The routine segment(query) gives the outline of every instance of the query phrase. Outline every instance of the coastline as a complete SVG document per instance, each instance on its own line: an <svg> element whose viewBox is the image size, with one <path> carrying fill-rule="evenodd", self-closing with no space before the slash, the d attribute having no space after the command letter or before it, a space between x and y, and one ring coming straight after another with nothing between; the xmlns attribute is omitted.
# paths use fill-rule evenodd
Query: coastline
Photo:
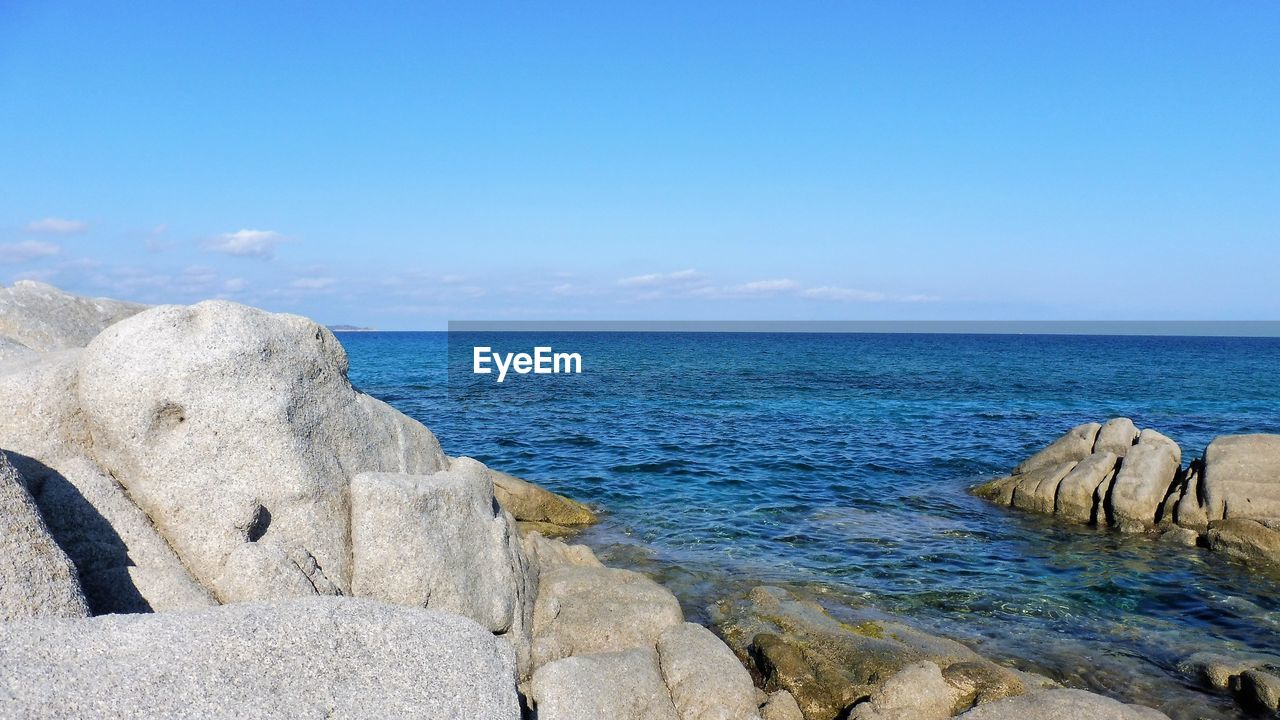
<svg viewBox="0 0 1280 720"><path fill-rule="evenodd" d="M0 438L26 488L58 546L81 531L55 493L73 485L128 547L130 564L83 566L104 561L90 549L63 548L79 568L86 604L101 610L128 607L118 595L139 594L151 610L206 608L245 600L287 604L282 598L337 590L401 605L421 605L423 584L434 587L424 605L466 615L513 648L508 667L541 717L584 717L648 700L636 717L661 717L668 702L679 720L725 711L732 717L792 718L790 697L808 720L852 712L851 717L1019 717L1063 702L1087 704L1120 717L1161 717L1087 693L1058 689L1049 679L1001 666L956 643L887 617L846 622L787 590L756 588L716 609L726 644L686 623L674 596L642 575L603 567L589 550L542 537L557 524L589 524L584 506L464 458L448 458L427 428L346 385L346 352L312 322L222 303L131 310L132 321L96 310L103 302L63 298L39 331L50 340L67 303L81 303L89 317L62 341L35 348L15 327L35 324L30 316L0 328L24 348L4 362L6 396L27 403ZM262 472L264 467L207 441L203 433L241 434L241 447L268 447L272 472L328 467L327 452L338 466L364 466L320 493L351 481L351 535L344 537L331 500L308 505L253 485L229 494L203 472L229 468ZM302 382L284 390L291 413L316 403L330 412L297 427L289 413L265 434L247 424L263 416L242 413L243 396L277 396L283 386L264 377L293 381L303 367ZM456 527L469 538L458 555L456 541L380 534L389 528ZM593 679L612 676L645 677L643 688L593 695ZM444 473L453 494L442 507L416 478ZM30 620L13 638L43 636L54 628ZM193 360L186 351L210 342L225 349ZM266 363L241 351L265 342L271 350ZM213 503L193 519L174 512L193 503ZM17 643L4 668L32 659ZM203 379L211 366L231 368L218 382ZM296 524L301 517L335 527L321 532ZM475 716L500 716L511 708L502 701ZM418 551L388 555L412 537ZM65 670L65 660L44 658L45 667ZM63 576L59 586L75 598L76 585ZM496 501L511 517L483 509ZM497 682L480 696L504 693ZM185 484L170 495L174 474ZM293 445L300 436L308 439L305 452ZM509 595L509 602L489 604L495 595ZM49 297L58 291L24 285ZM87 433L93 443L69 442ZM491 584L477 592L474 577ZM169 398L175 386L187 400ZM44 604L26 607L38 617Z"/></svg>

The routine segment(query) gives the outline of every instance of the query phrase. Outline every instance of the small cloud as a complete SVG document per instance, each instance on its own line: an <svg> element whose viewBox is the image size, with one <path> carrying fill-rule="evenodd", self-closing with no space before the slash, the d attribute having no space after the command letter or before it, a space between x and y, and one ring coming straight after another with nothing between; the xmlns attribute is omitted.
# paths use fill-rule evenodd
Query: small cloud
<svg viewBox="0 0 1280 720"><path fill-rule="evenodd" d="M25 226L25 230L31 233L65 235L76 234L86 231L88 227L87 222L52 217L30 222Z"/></svg>
<svg viewBox="0 0 1280 720"><path fill-rule="evenodd" d="M288 240L276 231L248 229L242 229L235 232L221 235L206 244L206 249L215 252L236 256L269 259L274 256L274 247Z"/></svg>
<svg viewBox="0 0 1280 720"><path fill-rule="evenodd" d="M321 290L329 288L336 282L334 278L324 277L312 277L310 278L297 278L290 282L289 287L293 289L304 290Z"/></svg>
<svg viewBox="0 0 1280 720"><path fill-rule="evenodd" d="M562 283L551 287L550 292L555 295L565 297L579 297L599 294L599 291L593 288L569 283Z"/></svg>
<svg viewBox="0 0 1280 720"><path fill-rule="evenodd" d="M788 279L773 279L749 282L736 286L727 289L726 294L745 296L770 296L795 290L799 285L795 281Z"/></svg>
<svg viewBox="0 0 1280 720"><path fill-rule="evenodd" d="M694 269L688 269L669 273L655 273L629 277L618 280L618 284L625 287L649 287L684 286L700 282L704 277Z"/></svg>
<svg viewBox="0 0 1280 720"><path fill-rule="evenodd" d="M857 302L880 302L888 299L885 294L878 292L840 287L822 286L803 290L800 294L804 297L818 299Z"/></svg>
<svg viewBox="0 0 1280 720"><path fill-rule="evenodd" d="M54 243L39 241L25 241L16 243L0 244L0 261L8 263L17 263L56 255L61 252L61 247Z"/></svg>

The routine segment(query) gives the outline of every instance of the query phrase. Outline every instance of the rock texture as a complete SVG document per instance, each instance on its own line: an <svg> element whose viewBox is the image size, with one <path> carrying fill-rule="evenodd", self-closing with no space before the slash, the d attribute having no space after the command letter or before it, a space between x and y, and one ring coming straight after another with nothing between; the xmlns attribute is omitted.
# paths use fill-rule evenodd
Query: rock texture
<svg viewBox="0 0 1280 720"><path fill-rule="evenodd" d="M245 717L258 718L337 717L368 718L403 717L515 720L521 717L512 666L496 639L477 624L458 616L346 598L314 598L276 605L242 604L193 612L112 616L80 620L40 620L0 624L0 715L30 718L134 717Z"/></svg>
<svg viewBox="0 0 1280 720"><path fill-rule="evenodd" d="M531 686L539 720L686 720L679 716L659 671L656 654L652 649L635 648L629 650L587 655L562 659L543 666L534 675Z"/></svg>
<svg viewBox="0 0 1280 720"><path fill-rule="evenodd" d="M959 716L967 720L1074 720L1085 718L1092 720L1169 720L1165 714L1143 706L1129 705L1082 690L1066 689L1052 689L1027 694L977 707Z"/></svg>
<svg viewBox="0 0 1280 720"><path fill-rule="evenodd" d="M753 589L745 600L721 603L716 609L717 621L731 648L764 680L766 690L785 690L793 696L806 720L830 720L841 717L861 703L881 697L881 704L859 710L867 717L893 717L904 710L901 690L884 684L906 669L927 661L937 667L949 686L949 709L959 709L1024 692L1038 681L987 660L960 643L934 636L898 622L868 621L854 626L836 620L818 604L797 598L782 588L764 586ZM908 684L928 673L920 668L899 679L899 685Z"/></svg>
<svg viewBox="0 0 1280 720"><path fill-rule="evenodd" d="M755 689L749 674L729 648L708 629L692 622L669 627L658 637L657 646L661 672L680 720L759 720L755 698Z"/></svg>
<svg viewBox="0 0 1280 720"><path fill-rule="evenodd" d="M534 484L500 471L490 470L492 481L499 503L520 521L541 522L561 526L580 526L594 524L597 520L595 514L584 505L546 490Z"/></svg>
<svg viewBox="0 0 1280 720"><path fill-rule="evenodd" d="M8 288L0 288L0 360L4 360L6 354L20 355L19 347L38 352L44 352L84 347L105 328L145 309L144 305L101 298L87 298L69 294L47 284L23 280Z"/></svg>
<svg viewBox="0 0 1280 720"><path fill-rule="evenodd" d="M74 566L51 536L35 503L28 494L23 480L9 462L4 452L0 450L0 622L46 616L84 617L90 614Z"/></svg>
<svg viewBox="0 0 1280 720"><path fill-rule="evenodd" d="M1114 527L1131 533L1163 529L1161 539L1169 545L1204 546L1267 572L1280 572L1280 435L1241 435L1217 437L1203 455L1182 468L1182 451L1174 441L1150 428L1139 431L1127 418L1115 418L1099 426L1092 424L1078 426L1018 466L1011 475L976 486L972 492L997 504L1054 516L1065 521ZM1094 438L1090 454L1080 456L1091 434Z"/></svg>

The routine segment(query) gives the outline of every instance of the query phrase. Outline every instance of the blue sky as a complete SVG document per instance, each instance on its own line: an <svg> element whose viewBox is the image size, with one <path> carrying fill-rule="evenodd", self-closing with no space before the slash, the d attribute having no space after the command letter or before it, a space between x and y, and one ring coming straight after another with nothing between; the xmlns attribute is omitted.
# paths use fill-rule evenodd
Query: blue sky
<svg viewBox="0 0 1280 720"><path fill-rule="evenodd" d="M0 282L36 277L77 292L156 302L185 302L216 295L317 318L393 329L436 328L453 319L1278 319L1280 308L1280 3L1176 2L1072 3L456 3L446 4L210 3L0 3Z"/></svg>

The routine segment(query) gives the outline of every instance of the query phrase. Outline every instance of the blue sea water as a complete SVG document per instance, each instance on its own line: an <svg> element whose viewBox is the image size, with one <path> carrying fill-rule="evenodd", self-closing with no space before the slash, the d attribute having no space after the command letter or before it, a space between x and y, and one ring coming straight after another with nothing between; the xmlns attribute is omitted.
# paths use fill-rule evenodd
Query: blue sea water
<svg viewBox="0 0 1280 720"><path fill-rule="evenodd" d="M1196 650L1280 653L1280 578L1250 572L1221 556L994 507L967 494L969 486L998 475L1076 424L1123 415L1176 439L1189 462L1217 434L1280 431L1280 339L1011 335L664 333L342 333L355 385L430 426L449 454L468 455L594 505L604 520L581 537L609 563L646 570L675 589L691 618L706 620L712 604L761 583L785 584L821 600L837 614L894 614L968 643L989 656L1129 701L1155 705L1176 718L1239 717L1232 700L1199 691L1175 669L1179 659ZM470 373L471 347L477 344L527 352L535 343L582 354L583 374L509 376L505 382Z"/></svg>

